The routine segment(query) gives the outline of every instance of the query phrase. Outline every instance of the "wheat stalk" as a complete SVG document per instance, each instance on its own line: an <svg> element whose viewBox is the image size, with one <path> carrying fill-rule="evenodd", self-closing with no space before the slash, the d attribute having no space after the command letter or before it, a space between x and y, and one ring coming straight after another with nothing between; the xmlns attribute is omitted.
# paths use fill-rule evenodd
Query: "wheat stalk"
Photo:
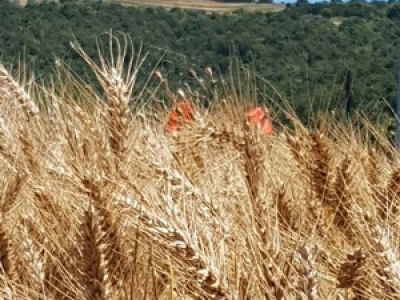
<svg viewBox="0 0 400 300"><path fill-rule="evenodd" d="M24 89L10 74L6 69L3 64L0 64L0 96L3 100L9 99L16 100L20 104L24 111L27 116L31 116L37 114L39 111L39 109L30 96Z"/></svg>

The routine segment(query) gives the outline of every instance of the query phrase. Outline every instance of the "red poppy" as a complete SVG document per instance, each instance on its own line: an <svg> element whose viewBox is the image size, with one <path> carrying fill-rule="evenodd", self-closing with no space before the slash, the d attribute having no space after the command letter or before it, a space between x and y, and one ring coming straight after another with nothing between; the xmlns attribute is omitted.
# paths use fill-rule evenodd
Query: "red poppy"
<svg viewBox="0 0 400 300"><path fill-rule="evenodd" d="M260 120L265 116L264 110L260 107L256 107L245 113L245 116L248 117L249 124L254 125L255 125L259 124Z"/></svg>
<svg viewBox="0 0 400 300"><path fill-rule="evenodd" d="M267 136L272 135L273 133L273 128L271 120L262 107L257 107L252 109L245 113L245 115L248 119L248 121L250 125L260 129L262 135Z"/></svg>
<svg viewBox="0 0 400 300"><path fill-rule="evenodd" d="M178 113L181 115L183 123L187 124L194 120L194 111L193 107L189 101L184 101L186 102L177 102L176 104Z"/></svg>
<svg viewBox="0 0 400 300"><path fill-rule="evenodd" d="M273 126L271 121L269 117L268 116L264 116L261 120L260 124L261 126L261 131L262 135L267 136L269 136L273 134Z"/></svg>
<svg viewBox="0 0 400 300"><path fill-rule="evenodd" d="M189 101L185 101L183 102L178 102L177 101L175 110L172 111L167 122L166 127L167 130L172 133L177 133L182 125L186 125L191 123L195 120L194 113L194 109L192 105Z"/></svg>
<svg viewBox="0 0 400 300"><path fill-rule="evenodd" d="M175 111L174 111L171 113L166 125L166 128L169 132L174 133L178 131L178 124L179 114Z"/></svg>

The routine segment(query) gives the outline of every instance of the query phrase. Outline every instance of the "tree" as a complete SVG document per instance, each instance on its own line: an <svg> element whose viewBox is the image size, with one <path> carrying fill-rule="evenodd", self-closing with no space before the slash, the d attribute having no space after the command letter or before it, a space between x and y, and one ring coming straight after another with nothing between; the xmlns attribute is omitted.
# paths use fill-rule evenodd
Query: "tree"
<svg viewBox="0 0 400 300"><path fill-rule="evenodd" d="M400 4L398 3L394 3L387 11L387 18L389 18L391 20L399 20L400 18Z"/></svg>
<svg viewBox="0 0 400 300"><path fill-rule="evenodd" d="M309 4L308 0L297 0L296 5L298 6L305 5L309 5Z"/></svg>
<svg viewBox="0 0 400 300"><path fill-rule="evenodd" d="M326 7L322 9L320 13L323 16L327 18L331 18L333 15L333 13L332 9L331 9L327 7Z"/></svg>

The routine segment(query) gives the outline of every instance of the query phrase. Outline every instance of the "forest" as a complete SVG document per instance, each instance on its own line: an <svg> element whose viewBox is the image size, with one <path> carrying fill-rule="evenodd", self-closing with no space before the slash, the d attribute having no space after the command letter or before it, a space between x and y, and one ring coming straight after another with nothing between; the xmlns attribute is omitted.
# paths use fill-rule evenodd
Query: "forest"
<svg viewBox="0 0 400 300"><path fill-rule="evenodd" d="M57 60L65 61L77 74L83 74L84 80L91 82L94 77L82 60L70 47L70 41L77 39L92 58L97 56L98 40L108 31L128 33L136 48L142 47L142 53L148 55L142 67L143 83L154 68L160 69L173 87L181 86L185 81L194 84L187 75L189 68L199 72L208 66L222 78L229 75L232 58L239 58L244 67L248 67L260 81L260 91L273 98L277 96L271 86L294 105L300 117L306 117L320 109L341 109L347 105L347 98L352 97L348 109L349 113L380 111L389 114L394 105L396 94L396 63L400 38L400 4L396 2L367 2L357 1L310 4L301 0L295 4L289 5L282 12L256 13L240 11L229 14L214 13L190 10L128 7L116 4L85 3L77 1L66 1L56 4L29 4L22 8L4 1L0 5L0 60L10 69L16 69L20 61L28 64L28 69L34 71L37 78L48 77L54 73Z"/></svg>

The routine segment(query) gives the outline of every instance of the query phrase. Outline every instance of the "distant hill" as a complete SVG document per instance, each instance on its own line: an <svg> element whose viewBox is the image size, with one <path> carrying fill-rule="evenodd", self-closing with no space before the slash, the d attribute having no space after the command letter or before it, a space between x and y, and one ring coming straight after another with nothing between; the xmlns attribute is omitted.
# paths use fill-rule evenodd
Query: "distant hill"
<svg viewBox="0 0 400 300"><path fill-rule="evenodd" d="M169 80L172 88L180 87L186 82L195 89L197 83L187 76L187 71L192 68L200 73L206 67L211 67L218 76L229 77L231 55L239 57L242 63L256 72L259 77L269 81L285 96L296 105L297 112L303 117L321 107L328 107L334 109L345 105L347 74L351 74L350 90L354 100L350 108L353 112L382 110L388 102L393 104L396 93L396 58L400 48L400 3L368 3L357 1L346 3L323 3L313 4L301 3L287 7L275 12L262 10L249 13L245 10L235 10L226 15L217 10L226 5L214 2L184 2L209 6L204 10L187 10L172 6L181 3L158 0L148 0L134 4L134 0L122 0L131 3L122 5L112 2L101 4L75 1L56 4L27 5L22 9L6 3L0 4L0 60L15 67L17 58L21 56L40 77L52 74L56 59L63 59L89 82L94 76L68 44L75 35L92 58L97 56L96 43L103 33L110 30L128 33L136 46L143 44L143 51L150 51L142 69L144 76L148 76L156 65ZM260 92L276 98L273 90L264 83L260 83ZM170 8L157 7L156 3L170 3ZM246 4L252 7L264 7L254 4ZM144 6L139 3L155 4ZM214 11L209 8L214 5Z"/></svg>

